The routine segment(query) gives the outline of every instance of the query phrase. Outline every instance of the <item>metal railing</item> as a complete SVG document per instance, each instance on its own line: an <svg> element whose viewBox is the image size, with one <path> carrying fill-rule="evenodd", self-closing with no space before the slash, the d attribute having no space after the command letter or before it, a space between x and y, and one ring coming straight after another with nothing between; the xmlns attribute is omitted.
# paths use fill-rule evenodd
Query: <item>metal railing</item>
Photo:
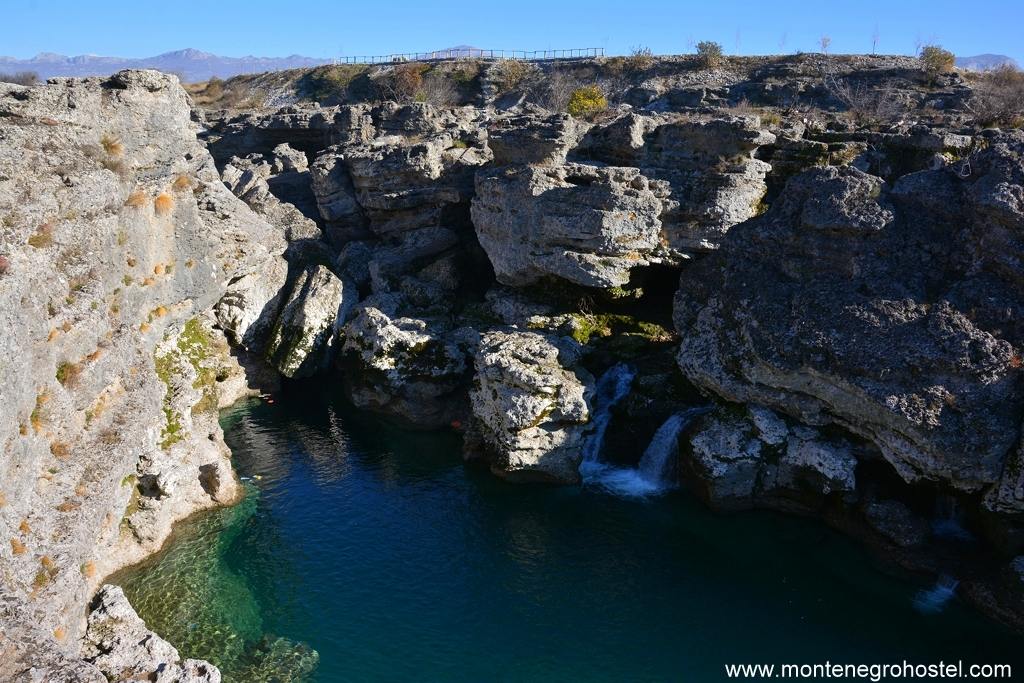
<svg viewBox="0 0 1024 683"><path fill-rule="evenodd" d="M470 48L455 49L416 53L397 53L386 55L339 57L333 63L354 64L375 64L448 60L476 58L483 59L511 59L532 61L537 60L604 57L604 48L584 48L528 51L522 50L497 50Z"/></svg>

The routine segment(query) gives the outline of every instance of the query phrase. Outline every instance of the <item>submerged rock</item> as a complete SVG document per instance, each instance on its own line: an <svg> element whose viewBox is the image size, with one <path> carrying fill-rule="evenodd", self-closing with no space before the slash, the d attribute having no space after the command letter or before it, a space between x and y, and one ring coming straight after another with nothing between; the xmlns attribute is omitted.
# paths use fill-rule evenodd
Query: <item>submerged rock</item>
<svg viewBox="0 0 1024 683"><path fill-rule="evenodd" d="M583 370L575 372L565 369L559 359L565 355L551 339L536 333L491 331L482 336L475 362L476 373L470 399L480 436L488 451L494 472L512 480L535 480L571 483L579 480L579 465L583 455L586 427L590 414L589 402L593 381Z"/></svg>

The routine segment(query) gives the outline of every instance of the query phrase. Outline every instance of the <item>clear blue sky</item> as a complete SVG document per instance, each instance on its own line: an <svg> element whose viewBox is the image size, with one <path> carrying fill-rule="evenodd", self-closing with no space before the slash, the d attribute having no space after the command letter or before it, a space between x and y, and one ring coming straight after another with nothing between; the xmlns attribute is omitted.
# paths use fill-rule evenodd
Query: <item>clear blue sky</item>
<svg viewBox="0 0 1024 683"><path fill-rule="evenodd" d="M230 56L282 56L294 53L317 57L432 50L462 44L498 49L538 49L602 46L611 54L623 54L642 44L661 54L689 52L694 41L709 39L720 42L729 53L756 54L815 50L823 33L832 37L832 53L868 52L877 27L879 52L911 54L919 43L939 43L963 56L987 52L1008 54L1024 66L1024 0L926 1L871 0L764 0L745 2L726 0L594 0L590 2L560 2L553 0L404 1L292 0L118 2L110 0L3 0L0 54L25 58L42 51L139 57L189 47Z"/></svg>

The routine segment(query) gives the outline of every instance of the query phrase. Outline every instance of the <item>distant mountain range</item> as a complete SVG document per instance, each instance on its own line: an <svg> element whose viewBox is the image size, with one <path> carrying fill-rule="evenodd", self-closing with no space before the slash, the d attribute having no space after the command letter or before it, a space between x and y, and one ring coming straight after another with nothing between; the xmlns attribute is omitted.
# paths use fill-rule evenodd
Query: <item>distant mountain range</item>
<svg viewBox="0 0 1024 683"><path fill-rule="evenodd" d="M144 58L129 58L92 55L69 56L53 53L41 53L29 59L0 56L0 74L28 71L36 73L40 79L62 76L105 76L126 68L149 68L177 74L186 82L204 81L213 76L225 78L241 74L310 67L331 63L332 60L294 55L283 57L225 57L190 48ZM995 54L956 57L956 66L972 70L985 70L1008 63L1016 66L1016 62L1008 56ZM467 45L458 45L438 52L449 52L454 56L471 56L480 49Z"/></svg>
<svg viewBox="0 0 1024 683"><path fill-rule="evenodd" d="M248 56L244 57L225 57L193 49L185 49L145 58L128 58L91 55L68 56L54 53L41 53L30 59L18 59L0 56L0 72L7 73L26 71L34 72L42 79L60 76L105 76L126 68L140 68L155 69L176 74L187 82L203 81L213 76L225 78L240 74L317 66L332 61L296 55L277 58Z"/></svg>
<svg viewBox="0 0 1024 683"><path fill-rule="evenodd" d="M965 57L956 57L955 62L956 66L964 69L976 71L982 71L998 67L1007 64L1016 67L1018 66L1015 60L1007 56L998 54L982 54L978 55Z"/></svg>

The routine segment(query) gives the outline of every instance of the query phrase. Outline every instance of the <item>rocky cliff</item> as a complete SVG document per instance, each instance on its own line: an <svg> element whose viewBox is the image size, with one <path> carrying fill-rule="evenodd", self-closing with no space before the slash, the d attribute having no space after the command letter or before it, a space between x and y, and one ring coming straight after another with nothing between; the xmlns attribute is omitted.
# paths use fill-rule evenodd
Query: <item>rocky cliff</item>
<svg viewBox="0 0 1024 683"><path fill-rule="evenodd" d="M928 80L913 59L860 57L829 62L758 58L707 69L686 60L575 63L557 68L609 85L610 109L583 119L557 110L551 64L510 83L485 64L477 107L394 101L290 106L246 113L199 111L172 80L147 71L0 91L0 204L5 212L0 266L5 327L0 514L10 543L0 548L8 675L39 669L141 673L149 656L118 648L110 623L138 629L116 592L105 588L87 627L85 607L105 574L158 548L174 520L202 506L231 502L236 487L216 423L216 408L249 389L260 366L287 382L338 382L355 405L418 428L462 431L466 456L510 481L577 483L585 456L634 465L660 424L689 406L713 406L679 435L677 471L683 484L716 508L768 507L819 516L912 570L957 575L963 595L1010 624L1024 624L1021 450L1021 242L1024 238L1024 138L1019 131L979 126L970 113L972 86L956 73ZM632 368L613 407L598 377L623 362ZM178 655L155 640L150 655L170 661ZM888 98L901 102L900 117L881 112ZM199 677L200 663L166 662Z"/></svg>

